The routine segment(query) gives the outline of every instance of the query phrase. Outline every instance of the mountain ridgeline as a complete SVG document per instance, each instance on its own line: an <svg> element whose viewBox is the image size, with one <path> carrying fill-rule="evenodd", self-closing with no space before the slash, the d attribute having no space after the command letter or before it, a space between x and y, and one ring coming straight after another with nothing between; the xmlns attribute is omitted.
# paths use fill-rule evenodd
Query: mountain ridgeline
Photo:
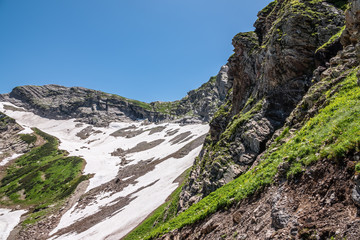
<svg viewBox="0 0 360 240"><path fill-rule="evenodd" d="M33 86L20 86L15 88L8 94L0 95L0 101L7 101L32 111L41 116L52 119L61 119L78 118L80 121L98 126L107 126L111 121L124 120L134 120L143 119L152 122L158 122L174 120L181 122L208 122L216 111L218 107L222 104L228 91L231 87L231 81L229 81L227 76L228 66L223 66L217 76L211 77L209 81L197 89L189 92L183 99L172 102L157 102L147 103L122 97L114 94L110 94L80 87L72 87L70 88L57 85Z"/></svg>

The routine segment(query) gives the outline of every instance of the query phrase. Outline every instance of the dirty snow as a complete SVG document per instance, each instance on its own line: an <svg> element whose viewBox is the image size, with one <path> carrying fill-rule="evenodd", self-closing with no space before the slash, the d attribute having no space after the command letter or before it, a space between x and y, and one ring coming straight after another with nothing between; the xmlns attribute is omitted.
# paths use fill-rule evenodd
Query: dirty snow
<svg viewBox="0 0 360 240"><path fill-rule="evenodd" d="M115 122L104 128L93 127L94 131L100 130L101 133L92 133L88 139L80 139L76 134L90 125L84 124L80 127L76 127L75 119L65 120L52 120L40 117L30 112L3 110L3 103L0 102L0 110L14 119L28 131L31 127L35 127L58 138L60 142L60 148L68 151L71 156L81 156L87 161L83 174L94 174L86 191L90 190L115 179L121 166L121 157L111 156L112 152L119 148L125 150L130 149L144 141L149 142L160 139L166 139L162 143L148 150L125 155L126 160L131 161L128 165L136 164L142 161L152 159L162 159L177 151L196 138L208 132L210 126L201 124L189 125L183 125L172 123L152 124L144 125L142 121L128 122ZM97 212L104 206L111 206L117 198L128 196L135 199L122 209L82 233L70 233L66 235L58 236L54 235L52 239L119 239L142 221L155 209L163 203L166 199L179 185L173 182L178 176L191 166L195 158L199 153L202 147L198 147L182 158L178 159L170 158L157 165L155 169L136 179L136 183L127 187L120 192L110 193L100 193L93 202L83 209L78 209L76 204L62 216L59 224L50 234L55 234L59 230L69 226L78 221ZM144 132L132 138L109 136L117 130L136 125L136 130L142 129ZM171 144L170 140L176 136L187 131L191 132L193 137L177 144ZM160 126L166 127L163 131L148 135L151 129ZM179 130L174 136L166 136L168 131ZM155 182L151 187L140 189Z"/></svg>
<svg viewBox="0 0 360 240"><path fill-rule="evenodd" d="M5 165L12 160L17 158L23 154L13 154L13 155L4 159L0 162L0 166L4 166Z"/></svg>
<svg viewBox="0 0 360 240"><path fill-rule="evenodd" d="M10 209L0 209L0 239L7 239L10 233L16 225L20 222L20 218L22 214L26 213L26 211L22 210L13 211Z"/></svg>

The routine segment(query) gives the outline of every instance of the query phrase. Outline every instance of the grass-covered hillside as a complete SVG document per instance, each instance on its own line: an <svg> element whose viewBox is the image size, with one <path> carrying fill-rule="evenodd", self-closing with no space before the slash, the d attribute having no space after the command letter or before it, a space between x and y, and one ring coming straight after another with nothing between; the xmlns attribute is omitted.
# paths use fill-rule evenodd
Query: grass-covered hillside
<svg viewBox="0 0 360 240"><path fill-rule="evenodd" d="M33 129L35 134L23 134L19 137L29 144L33 143L39 139L41 145L34 148L29 152L16 159L14 164L7 168L5 176L0 180L0 204L4 206L20 205L26 208L32 208L36 216L47 213L44 211L50 205L56 203L70 195L81 181L87 179L87 176L83 176L81 173L85 163L83 159L78 157L68 157L66 151L58 149L59 143L56 138L37 129ZM32 213L24 223L33 222Z"/></svg>

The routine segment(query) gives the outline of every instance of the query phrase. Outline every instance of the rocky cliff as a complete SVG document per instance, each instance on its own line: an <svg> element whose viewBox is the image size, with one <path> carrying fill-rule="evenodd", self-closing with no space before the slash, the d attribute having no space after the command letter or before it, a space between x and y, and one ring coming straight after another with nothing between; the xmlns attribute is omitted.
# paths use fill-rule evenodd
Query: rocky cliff
<svg viewBox="0 0 360 240"><path fill-rule="evenodd" d="M17 135L24 129L19 125L17 124L15 120L0 112L0 162L6 159L7 163L14 154L22 154L28 151L35 141L33 143L32 139L36 139L37 138L30 137L24 134L22 135ZM0 170L1 170L1 166L6 165L1 163Z"/></svg>
<svg viewBox="0 0 360 240"><path fill-rule="evenodd" d="M8 94L0 95L0 101L7 101L30 110L38 115L53 119L63 119L76 118L80 121L98 126L106 126L112 121L145 119L151 122L157 122L175 120L182 122L208 122L211 118L217 109L223 102L228 90L231 86L231 81L228 81L227 72L229 67L223 66L217 76L210 78L210 80L197 89L189 92L183 99L172 102L160 102L146 103L135 100L129 99L116 95L79 87L72 87L70 88L57 85L33 86L20 86L15 88Z"/></svg>
<svg viewBox="0 0 360 240"><path fill-rule="evenodd" d="M360 1L332 1L278 0L271 3L259 13L254 32L237 34L233 40L235 54L229 58L229 78L233 78L233 88L226 97L226 102L214 116L210 123L211 128L202 150L178 195L165 204L165 210L153 214L144 224L139 226L127 239L133 239L137 235L144 239L351 239L358 239L360 234L360 189L359 185L360 163L359 101L360 93L360 46L359 41Z"/></svg>
<svg viewBox="0 0 360 240"><path fill-rule="evenodd" d="M312 84L313 71L319 66L315 54L316 50L326 42L344 26L344 12L339 8L326 1L274 1L258 14L258 19L254 25L255 31L236 35L233 40L235 54L229 58L229 75L233 79L233 91L228 103L216 115L212 120L210 133L200 156L190 174L189 183L184 187L181 195L180 206L182 210L247 171L258 155L265 150L266 143L277 129L283 126L284 122Z"/></svg>

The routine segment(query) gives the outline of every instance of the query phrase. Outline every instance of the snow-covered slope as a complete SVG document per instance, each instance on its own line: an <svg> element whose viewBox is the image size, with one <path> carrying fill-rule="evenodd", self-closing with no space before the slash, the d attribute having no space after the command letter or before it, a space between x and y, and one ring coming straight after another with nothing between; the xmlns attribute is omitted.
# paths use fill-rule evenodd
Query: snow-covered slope
<svg viewBox="0 0 360 240"><path fill-rule="evenodd" d="M9 103L0 103L0 111L13 118L26 129L35 127L58 138L61 142L60 149L66 150L73 156L82 156L87 162L82 174L92 174L83 196L75 201L71 208L63 213L61 219L57 219L57 227L51 231L49 236L53 239L119 239L131 230L156 208L162 204L166 199L178 186L176 180L186 169L190 167L201 148L205 135L208 131L209 127L203 124L187 125L182 125L174 123L151 124L143 121L129 122L113 122L107 127L96 127L78 122L74 119L66 120L53 120L40 117L30 112L24 111L14 111L4 109L4 105L12 105Z"/></svg>

